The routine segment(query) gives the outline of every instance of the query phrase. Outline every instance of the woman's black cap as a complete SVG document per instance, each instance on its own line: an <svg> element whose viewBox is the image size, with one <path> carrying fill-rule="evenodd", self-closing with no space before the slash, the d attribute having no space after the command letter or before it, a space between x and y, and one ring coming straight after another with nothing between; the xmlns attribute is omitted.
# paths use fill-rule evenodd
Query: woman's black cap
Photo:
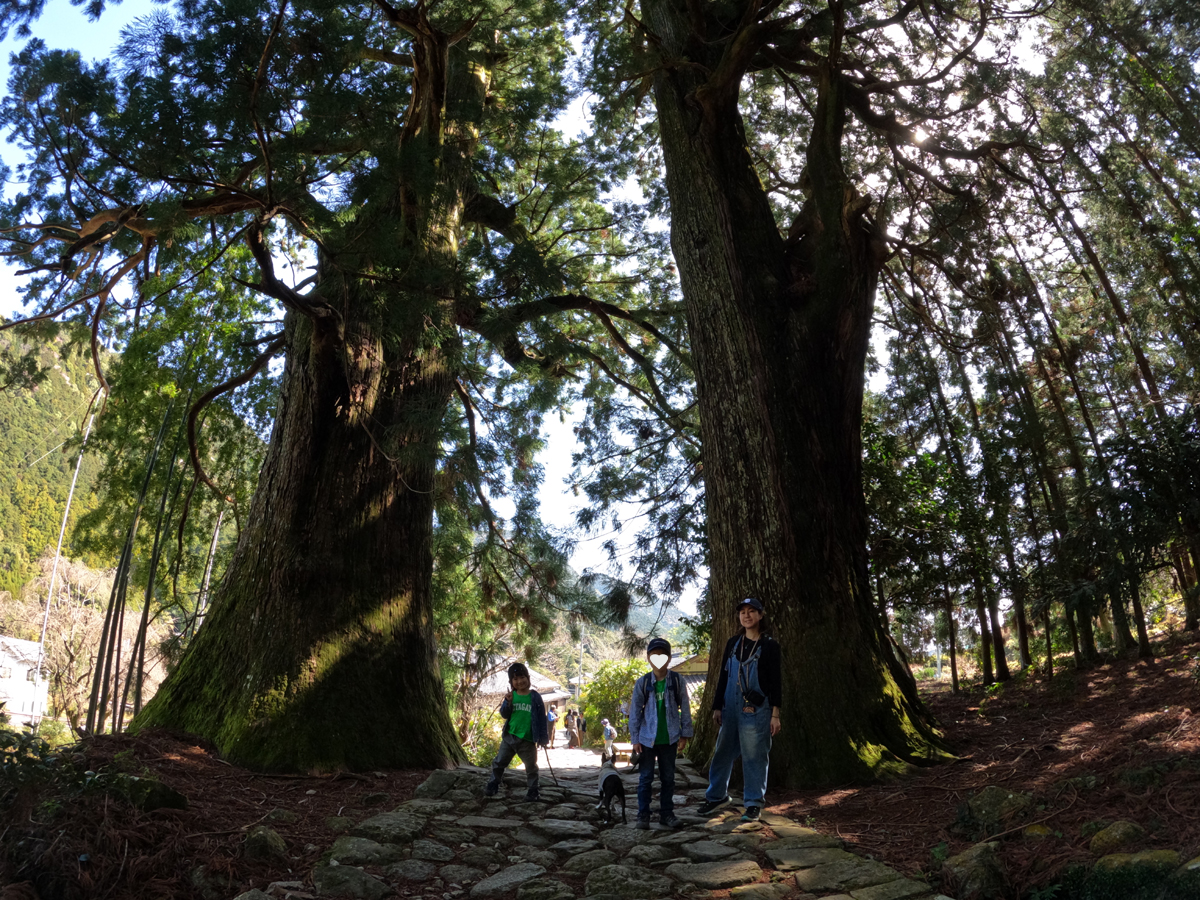
<svg viewBox="0 0 1200 900"><path fill-rule="evenodd" d="M741 608L748 606L753 608L761 613L765 612L762 602L756 598L745 598L738 603L734 611L740 612Z"/></svg>

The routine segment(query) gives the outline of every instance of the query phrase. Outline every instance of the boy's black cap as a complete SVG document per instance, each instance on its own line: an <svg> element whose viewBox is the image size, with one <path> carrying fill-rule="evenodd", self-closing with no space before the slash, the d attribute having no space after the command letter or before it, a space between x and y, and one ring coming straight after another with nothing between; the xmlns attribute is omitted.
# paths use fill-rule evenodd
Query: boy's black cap
<svg viewBox="0 0 1200 900"><path fill-rule="evenodd" d="M649 642L647 648L647 654L651 653L657 650L662 650L670 654L671 652L671 647L668 641L664 638L660 637L656 637Z"/></svg>
<svg viewBox="0 0 1200 900"><path fill-rule="evenodd" d="M762 602L756 598L745 598L736 605L735 610L740 612L742 607L749 606L755 609L761 613L765 612Z"/></svg>
<svg viewBox="0 0 1200 900"><path fill-rule="evenodd" d="M529 672L526 666L520 662L514 662L507 669L508 678L511 680L516 677L529 677Z"/></svg>

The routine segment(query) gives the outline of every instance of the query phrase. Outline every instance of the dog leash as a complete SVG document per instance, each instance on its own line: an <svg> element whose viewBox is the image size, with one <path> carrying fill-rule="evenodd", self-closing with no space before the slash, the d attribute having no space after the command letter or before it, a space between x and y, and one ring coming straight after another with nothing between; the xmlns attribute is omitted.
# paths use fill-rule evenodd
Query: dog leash
<svg viewBox="0 0 1200 900"><path fill-rule="evenodd" d="M559 785L551 764L548 749L544 744L542 747L546 757L546 763L556 787L560 786Z"/></svg>

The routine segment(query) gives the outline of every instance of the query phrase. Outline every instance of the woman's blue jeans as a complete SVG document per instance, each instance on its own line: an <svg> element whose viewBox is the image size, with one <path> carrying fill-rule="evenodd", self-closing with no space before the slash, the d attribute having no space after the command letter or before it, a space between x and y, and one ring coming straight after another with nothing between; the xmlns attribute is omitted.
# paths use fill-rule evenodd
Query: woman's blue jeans
<svg viewBox="0 0 1200 900"><path fill-rule="evenodd" d="M740 709L723 711L721 724L709 770L709 784L705 799L713 803L723 801L728 793L728 787L734 761L741 755L744 785L743 794L743 805L760 807L764 805L768 773L769 757L772 741L770 733L771 706L763 705L752 714L743 713Z"/></svg>

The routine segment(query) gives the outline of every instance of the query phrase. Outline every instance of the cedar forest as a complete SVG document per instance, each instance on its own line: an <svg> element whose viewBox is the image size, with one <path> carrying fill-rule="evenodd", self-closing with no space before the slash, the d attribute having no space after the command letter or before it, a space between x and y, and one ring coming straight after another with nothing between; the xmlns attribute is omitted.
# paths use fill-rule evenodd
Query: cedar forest
<svg viewBox="0 0 1200 900"><path fill-rule="evenodd" d="M0 125L23 154L0 209L2 250L23 279L25 321L6 324L1 399L47 391L45 342L65 342L95 395L71 416L73 454L88 414L97 413L85 453L100 460L73 533L72 554L115 569L85 717L88 731L161 726L197 734L248 769L293 772L435 767L461 758L462 726L442 685L447 668L478 665L469 648L536 649L559 624L622 627L632 610L702 588L697 640L720 648L732 632L735 601L761 595L785 653L784 704L803 724L775 742L771 783L801 789L873 780L953 760L956 751L911 676L930 661L984 685L1086 670L1111 657L1152 657L1164 635L1200 629L1200 7L1183 0L640 0L624 4L590 0L176 0L135 21L108 59L94 64L31 39L15 57ZM546 418L575 415L578 528L624 530L624 581L571 572L569 541L538 518ZM8 471L0 517L31 516L28 540L0 523L4 586L14 589L52 534ZM150 622L175 622L169 675L153 696L141 696ZM20 35L44 0L3 6L0 26ZM116 625L135 610L135 658L121 659ZM702 716L691 756L703 761L716 735ZM576 137L559 128L581 99L589 126Z"/></svg>

